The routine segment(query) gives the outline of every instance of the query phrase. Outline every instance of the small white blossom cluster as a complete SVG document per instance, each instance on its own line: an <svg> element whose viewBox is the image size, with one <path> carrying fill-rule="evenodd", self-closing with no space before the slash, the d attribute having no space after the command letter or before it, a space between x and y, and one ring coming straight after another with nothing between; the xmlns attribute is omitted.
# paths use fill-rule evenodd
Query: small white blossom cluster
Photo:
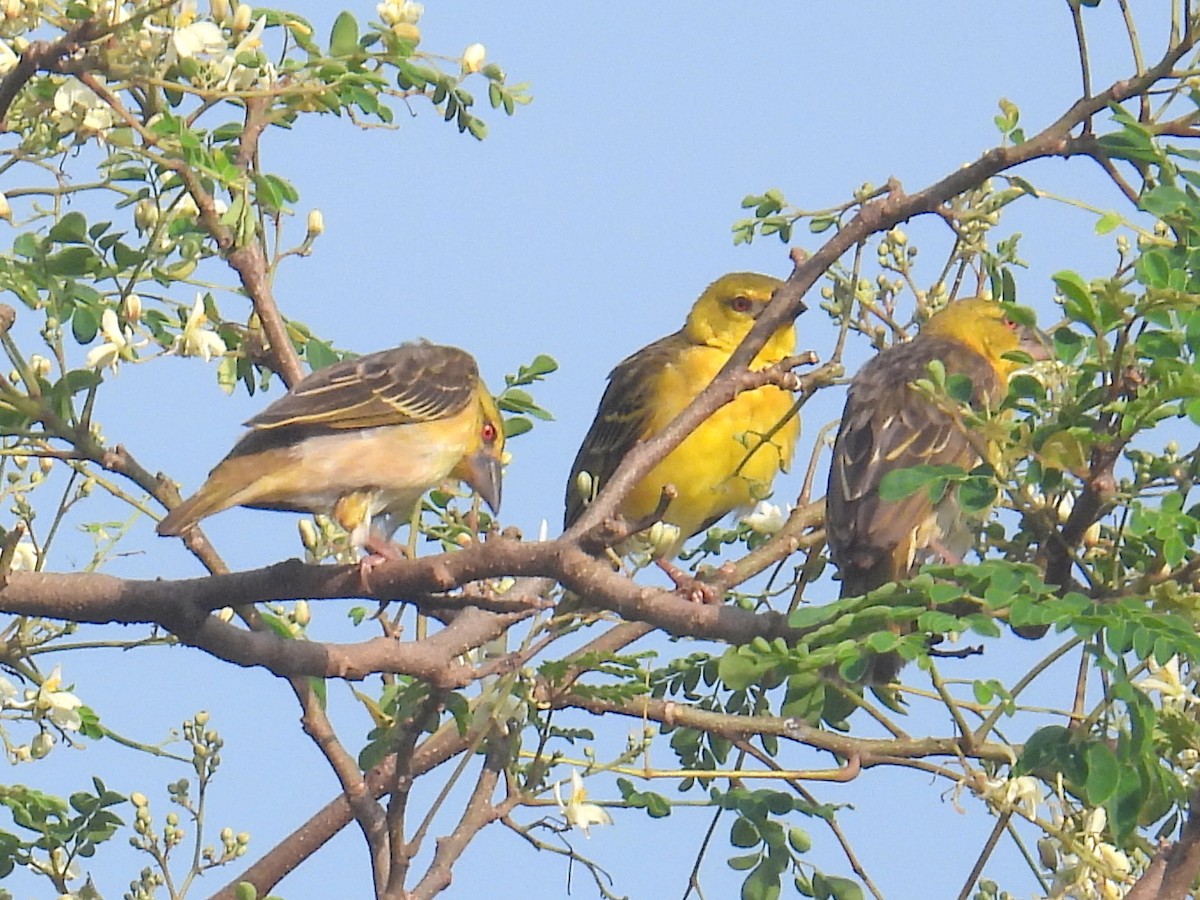
<svg viewBox="0 0 1200 900"><path fill-rule="evenodd" d="M411 0L385 0L385 2L379 3L376 8L382 22L390 27L399 24L405 24L416 25L419 21L424 12L424 4Z"/></svg>
<svg viewBox="0 0 1200 900"><path fill-rule="evenodd" d="M40 686L21 691L8 680L0 676L0 713L16 713L39 726L39 731L29 744L8 747L10 759L15 762L29 761L43 758L48 755L57 739L48 726L53 726L62 731L78 731L83 723L79 709L83 702L74 694L62 688L61 668L55 667L50 676L45 679Z"/></svg>
<svg viewBox="0 0 1200 900"><path fill-rule="evenodd" d="M1190 676L1186 681L1181 675L1179 659L1176 655L1160 666L1152 659L1148 661L1150 675L1133 683L1135 687L1152 696L1158 693L1164 710L1183 710L1193 706L1200 702L1195 692L1195 682Z"/></svg>
<svg viewBox="0 0 1200 900"><path fill-rule="evenodd" d="M1057 833L1072 835L1065 853L1064 843L1048 837L1039 843L1043 864L1053 872L1053 888L1048 896L1057 900L1120 900L1133 884L1133 864L1125 852L1103 840L1107 819L1105 809L1097 808L1063 815L1061 797L1046 796L1041 782L1031 775L1008 779L987 779L979 783L978 792L989 805L1000 811L1010 811L1032 821L1036 818L1040 805L1045 807Z"/></svg>
<svg viewBox="0 0 1200 900"><path fill-rule="evenodd" d="M144 16L133 26L124 0L104 0L96 11L120 27L102 51L124 60L138 60L143 67L157 70L177 66L192 85L205 90L240 91L269 86L277 79L276 69L261 51L266 17L251 21L251 4L241 2L231 12L228 2L214 4L213 18L199 18L191 0L159 15ZM117 102L103 96L101 86L94 89L72 75L61 78L45 119L63 132L73 132L81 139L95 137L103 141L111 129L122 124ZM19 52L27 41L21 36L8 41L0 40L0 77L16 66ZM9 6L22 0L0 0L4 15L0 22L8 21ZM97 71L89 75L98 86L105 83ZM146 75L162 77L159 71L146 71Z"/></svg>
<svg viewBox="0 0 1200 900"><path fill-rule="evenodd" d="M182 332L176 339L172 351L182 356L200 356L206 363L215 357L223 356L228 350L224 342L214 331L207 328L208 321L202 296L198 295Z"/></svg>
<svg viewBox="0 0 1200 900"><path fill-rule="evenodd" d="M1106 814L1104 808L1096 808L1086 814L1077 838L1084 853L1067 853L1062 855L1056 867L1050 897L1066 900L1121 900L1132 886L1132 864L1124 852L1100 839L1106 824ZM1069 829L1073 822L1069 819L1063 823Z"/></svg>
<svg viewBox="0 0 1200 900"><path fill-rule="evenodd" d="M123 326L115 310L108 308L102 312L100 330L103 342L90 350L85 360L85 366L97 370L110 369L116 372L121 361L136 361L136 349L147 345L147 340L135 341L133 329L129 323ZM209 327L203 296L198 294L181 332L175 339L169 352L182 356L200 357L206 362L227 354L227 346L221 337ZM141 299L131 293L124 303L126 323L136 322L140 315Z"/></svg>
<svg viewBox="0 0 1200 900"><path fill-rule="evenodd" d="M379 3L376 8L382 22L399 38L416 43L420 41L421 34L417 25L424 11L423 4L409 0L385 0L385 2Z"/></svg>
<svg viewBox="0 0 1200 900"><path fill-rule="evenodd" d="M193 21L178 28L171 34L167 55L167 64L189 59L198 65L190 80L198 87L222 90L245 90L268 85L276 80L275 68L258 52L262 47L262 36L266 26L266 17L261 17L251 25L249 5L240 3L233 15L229 34L215 21L207 19Z"/></svg>

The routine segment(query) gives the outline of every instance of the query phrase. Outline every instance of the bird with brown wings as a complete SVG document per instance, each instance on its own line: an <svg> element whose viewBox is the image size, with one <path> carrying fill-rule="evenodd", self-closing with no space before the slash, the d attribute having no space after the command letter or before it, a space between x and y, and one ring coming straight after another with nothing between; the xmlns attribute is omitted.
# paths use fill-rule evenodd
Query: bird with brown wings
<svg viewBox="0 0 1200 900"><path fill-rule="evenodd" d="M1011 374L1023 364L1008 355L1019 350L1038 360L1047 354L1036 332L1010 320L1001 304L980 297L953 302L931 318L912 341L890 346L864 365L852 380L834 447L826 500L826 529L831 558L840 572L842 597L860 596L891 582L911 577L918 565L932 557L961 555L970 536L953 490L936 502L923 489L896 501L880 498L879 487L887 473L924 464L970 470L980 462L978 446L960 419L914 388L914 381L929 377L929 364L940 361L947 376L963 375L971 381L973 406L994 410L1004 398ZM902 662L892 653L874 658L866 679L878 684L893 680Z"/></svg>
<svg viewBox="0 0 1200 900"><path fill-rule="evenodd" d="M180 535L206 517L233 506L328 514L350 532L353 545L390 556L388 536L427 491L449 479L466 482L495 512L500 504L504 438L502 417L470 354L457 348L421 342L407 344L334 364L311 373L245 425L249 428L195 494L170 511L157 527L159 535Z"/></svg>

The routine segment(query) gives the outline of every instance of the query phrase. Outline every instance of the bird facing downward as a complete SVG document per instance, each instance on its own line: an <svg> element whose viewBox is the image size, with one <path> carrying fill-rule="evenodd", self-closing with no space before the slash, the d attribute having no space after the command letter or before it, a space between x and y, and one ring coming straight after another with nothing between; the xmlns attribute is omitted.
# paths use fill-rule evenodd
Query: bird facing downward
<svg viewBox="0 0 1200 900"><path fill-rule="evenodd" d="M328 514L351 533L352 544L386 556L392 524L410 513L424 492L447 479L459 479L473 488L494 511L500 506L503 423L495 402L481 380L475 360L461 349L421 342L409 344L338 363L311 373L245 425L249 428L194 495L173 509L157 526L159 535L180 535L209 515L234 506Z"/></svg>
<svg viewBox="0 0 1200 900"><path fill-rule="evenodd" d="M594 420L576 456L567 484L565 526L569 527L613 474L621 460L636 444L661 432L714 378L750 330L781 281L755 272L727 274L708 286L692 308L682 329L635 352L613 369ZM775 474L789 465L800 427L789 391L770 385L741 393L706 419L631 489L618 508L629 523L647 519L657 510L665 486L673 485L676 492L661 520L678 528L680 537L661 555L672 558L687 538L701 531L734 509L748 507L768 494ZM794 351L795 333L791 323L776 330L749 366L757 371L782 360Z"/></svg>
<svg viewBox="0 0 1200 900"><path fill-rule="evenodd" d="M1022 364L1004 355L1021 350L1038 360L1047 356L1035 332L1009 321L1001 304L977 297L953 303L932 317L912 341L887 348L863 366L851 383L834 448L827 493L826 528L831 557L841 572L841 597L860 596L889 582L906 579L929 552L966 550L961 538L969 537L953 490L935 504L926 490L889 502L879 497L879 485L887 473L924 464L954 466L968 471L980 462L980 455L961 421L915 390L912 382L929 376L929 363L940 360L947 376L964 375L973 383L972 403L978 408L995 408L1003 400L1011 374ZM869 678L877 683L893 680L900 660L881 656Z"/></svg>

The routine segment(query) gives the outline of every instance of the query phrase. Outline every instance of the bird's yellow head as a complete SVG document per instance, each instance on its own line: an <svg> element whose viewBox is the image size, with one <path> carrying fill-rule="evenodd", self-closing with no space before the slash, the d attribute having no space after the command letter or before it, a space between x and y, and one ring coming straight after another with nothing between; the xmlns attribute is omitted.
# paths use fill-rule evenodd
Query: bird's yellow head
<svg viewBox="0 0 1200 900"><path fill-rule="evenodd" d="M1035 360L1047 358L1047 350L1037 330L1013 321L999 302L977 297L953 302L936 314L922 327L922 334L945 337L968 347L983 356L1005 381L1020 366L1019 362L1004 358L1005 354L1015 351L1023 351Z"/></svg>
<svg viewBox="0 0 1200 900"><path fill-rule="evenodd" d="M773 277L756 273L743 272L724 275L708 286L694 305L688 316L684 332L690 341L732 352L744 339L782 281ZM790 322L774 333L756 359L757 365L769 365L791 354L795 346L794 326Z"/></svg>
<svg viewBox="0 0 1200 900"><path fill-rule="evenodd" d="M478 412L475 431L463 457L450 475L466 483L483 499L494 513L499 511L502 492L502 468L505 439L502 416L491 394L481 380L476 385L475 407Z"/></svg>

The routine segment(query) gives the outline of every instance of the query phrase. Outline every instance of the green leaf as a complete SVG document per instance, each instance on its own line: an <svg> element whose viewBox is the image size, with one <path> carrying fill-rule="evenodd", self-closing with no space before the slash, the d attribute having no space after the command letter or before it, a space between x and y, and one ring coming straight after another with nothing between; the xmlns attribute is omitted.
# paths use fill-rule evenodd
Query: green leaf
<svg viewBox="0 0 1200 900"><path fill-rule="evenodd" d="M1151 288L1169 288L1171 265L1166 252L1160 249L1153 249L1145 252L1135 261L1135 271L1141 283Z"/></svg>
<svg viewBox="0 0 1200 900"><path fill-rule="evenodd" d="M1085 756L1087 767L1086 790L1089 805L1102 806L1116 792L1121 774L1121 765L1112 749L1105 743L1098 742L1090 745L1087 749Z"/></svg>
<svg viewBox="0 0 1200 900"><path fill-rule="evenodd" d="M763 860L760 864L743 883L740 895L741 900L778 900L781 890L779 869L768 860Z"/></svg>
<svg viewBox="0 0 1200 900"><path fill-rule="evenodd" d="M958 496L960 504L963 510L969 513L974 513L989 509L995 502L998 495L998 487L992 479L979 476L972 476L960 484L958 488Z"/></svg>
<svg viewBox="0 0 1200 900"><path fill-rule="evenodd" d="M842 877L825 875L824 878L831 900L864 900L863 890L856 882Z"/></svg>
<svg viewBox="0 0 1200 900"><path fill-rule="evenodd" d="M72 333L78 343L82 345L87 344L94 340L99 330L99 320L95 311L88 307L77 307L72 314L71 319Z"/></svg>
<svg viewBox="0 0 1200 900"><path fill-rule="evenodd" d="M931 466L922 465L914 467L896 470L887 473L881 480L878 494L883 501L892 502L902 500L924 488L928 487L944 475L943 471Z"/></svg>
<svg viewBox="0 0 1200 900"><path fill-rule="evenodd" d="M733 846L744 849L757 846L762 840L759 830L752 822L743 817L738 817L733 822L730 833L730 841Z"/></svg>
<svg viewBox="0 0 1200 900"><path fill-rule="evenodd" d="M330 40L330 55L336 57L345 57L355 55L360 50L358 34L358 24L354 16L349 11L343 11L337 17L332 28Z"/></svg>
<svg viewBox="0 0 1200 900"><path fill-rule="evenodd" d="M1118 213L1114 211L1110 211L1101 216L1095 226L1095 230L1098 235L1104 235L1109 233L1117 227L1123 222L1123 217Z"/></svg>
<svg viewBox="0 0 1200 900"><path fill-rule="evenodd" d="M797 827L791 827L788 833L788 841L793 850L801 854L807 853L811 849L812 843L811 837L806 830Z"/></svg>
<svg viewBox="0 0 1200 900"><path fill-rule="evenodd" d="M61 218L48 232L49 239L60 243L86 243L87 237L87 225L85 216L78 212L70 212Z"/></svg>
<svg viewBox="0 0 1200 900"><path fill-rule="evenodd" d="M51 274L69 276L78 276L93 273L101 267L101 260L91 248L86 246L72 246L48 257L46 261L46 268Z"/></svg>
<svg viewBox="0 0 1200 900"><path fill-rule="evenodd" d="M311 337L305 344L304 349L305 358L310 367L314 371L321 369L340 361L341 357L333 349L329 342L319 340Z"/></svg>

